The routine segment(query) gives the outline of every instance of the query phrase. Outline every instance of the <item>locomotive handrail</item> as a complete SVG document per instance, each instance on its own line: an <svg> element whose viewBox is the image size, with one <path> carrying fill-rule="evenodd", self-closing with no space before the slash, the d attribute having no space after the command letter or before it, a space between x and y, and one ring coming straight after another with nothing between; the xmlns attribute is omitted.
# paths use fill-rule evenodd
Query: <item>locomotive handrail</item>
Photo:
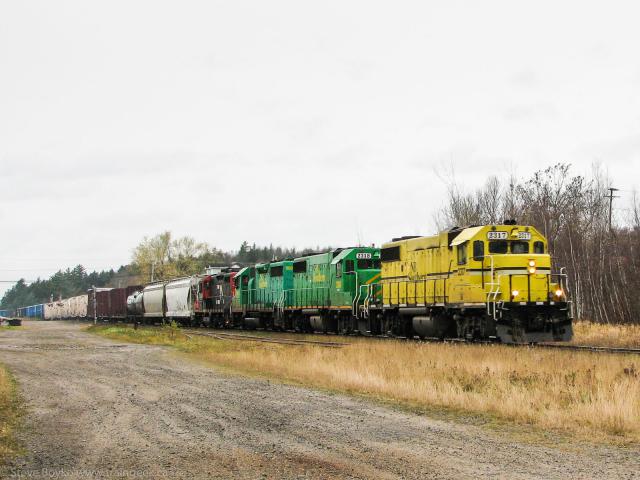
<svg viewBox="0 0 640 480"><path fill-rule="evenodd" d="M293 306L302 308L307 307L322 307L322 308L330 306L329 287L306 287L304 288L294 288L285 290L282 292L293 292L292 301ZM326 291L326 294L321 295L321 291ZM322 303L318 302L322 299Z"/></svg>

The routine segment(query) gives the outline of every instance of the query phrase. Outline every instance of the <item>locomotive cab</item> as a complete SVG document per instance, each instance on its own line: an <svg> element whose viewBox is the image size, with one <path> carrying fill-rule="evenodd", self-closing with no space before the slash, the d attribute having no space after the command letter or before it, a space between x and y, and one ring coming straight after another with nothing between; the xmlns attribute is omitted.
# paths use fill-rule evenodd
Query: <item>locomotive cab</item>
<svg viewBox="0 0 640 480"><path fill-rule="evenodd" d="M547 340L569 340L571 336L570 304L567 300L565 273L552 273L551 257L548 252L546 240L534 227L509 224L467 228L451 241L450 245L457 268L456 275L452 281L453 300L468 303L486 303L486 315L495 322L495 336L504 342L535 342ZM478 334L478 321L458 320L458 331L468 337Z"/></svg>

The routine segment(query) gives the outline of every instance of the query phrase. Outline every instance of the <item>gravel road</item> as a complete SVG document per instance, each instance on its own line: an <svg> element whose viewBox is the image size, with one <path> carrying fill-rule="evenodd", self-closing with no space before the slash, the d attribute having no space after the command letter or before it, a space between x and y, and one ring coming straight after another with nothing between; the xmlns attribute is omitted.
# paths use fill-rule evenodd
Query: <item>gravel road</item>
<svg viewBox="0 0 640 480"><path fill-rule="evenodd" d="M555 448L522 443L485 428L400 412L367 401L238 376L232 376L190 361L164 347L116 343L84 332L79 324L63 322L26 322L22 330L0 331L0 361L9 367L18 380L29 410L21 436L28 453L0 471L0 478L323 478L503 478L518 479L541 478L640 478L640 450L609 447Z"/></svg>

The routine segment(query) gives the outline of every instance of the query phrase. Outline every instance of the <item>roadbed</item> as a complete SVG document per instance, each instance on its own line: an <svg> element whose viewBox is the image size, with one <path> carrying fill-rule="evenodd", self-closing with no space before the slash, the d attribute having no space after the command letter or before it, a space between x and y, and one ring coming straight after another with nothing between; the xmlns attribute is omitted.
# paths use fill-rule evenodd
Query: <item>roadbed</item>
<svg viewBox="0 0 640 480"><path fill-rule="evenodd" d="M490 478L530 479L575 478L640 478L640 449L610 446L546 446L514 439L512 435L468 423L437 419L392 409L366 400L227 373L189 360L166 347L118 343L85 332L79 323L26 321L21 329L0 331L0 361L15 374L28 411L19 437L28 452L0 470L0 478L240 478L244 479L275 478L433 479Z"/></svg>

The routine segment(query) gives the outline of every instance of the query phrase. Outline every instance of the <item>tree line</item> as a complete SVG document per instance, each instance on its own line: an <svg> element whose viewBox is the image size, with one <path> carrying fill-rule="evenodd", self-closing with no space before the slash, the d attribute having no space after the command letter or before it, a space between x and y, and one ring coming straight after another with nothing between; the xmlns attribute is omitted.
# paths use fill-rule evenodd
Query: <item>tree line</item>
<svg viewBox="0 0 640 480"><path fill-rule="evenodd" d="M448 194L446 204L437 214L436 221L441 228L446 227L498 223L506 219L515 219L521 224L533 225L547 237L555 269L566 268L569 281L569 292L574 304L575 317L605 323L640 323L640 298L637 294L640 284L640 203L634 194L628 213L610 226L608 189L610 182L597 165L589 176L572 174L570 164L558 164L537 172L529 179L518 181L514 176L503 180L491 175L479 189L471 191L464 190L453 180L448 180Z"/></svg>
<svg viewBox="0 0 640 480"><path fill-rule="evenodd" d="M62 298L66 298L84 293L92 286L103 287L117 274L112 270L87 273L82 265L77 266L56 272L48 279L39 279L29 285L22 278L14 286L5 293L0 304L0 308L13 310L20 307L43 303Z"/></svg>
<svg viewBox="0 0 640 480"><path fill-rule="evenodd" d="M129 269L132 274L138 276L144 284L152 280L165 280L204 272L207 267L216 266L246 265L305 255L313 251L328 251L331 247L311 249L310 248L300 249L277 246L259 246L243 241L237 252L226 252L211 246L205 242L198 242L191 237L187 236L175 238L168 230L151 238L145 237L139 245L134 249L131 263Z"/></svg>

